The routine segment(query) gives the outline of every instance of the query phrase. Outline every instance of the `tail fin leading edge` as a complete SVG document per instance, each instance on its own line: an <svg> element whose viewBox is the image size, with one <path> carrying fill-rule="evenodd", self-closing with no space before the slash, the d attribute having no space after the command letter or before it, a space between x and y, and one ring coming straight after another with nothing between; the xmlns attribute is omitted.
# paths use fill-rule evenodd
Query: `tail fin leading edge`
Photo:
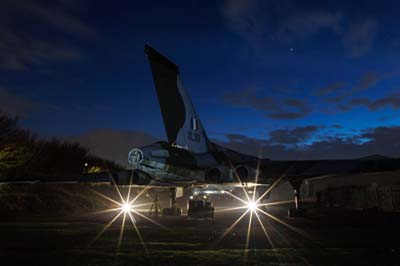
<svg viewBox="0 0 400 266"><path fill-rule="evenodd" d="M185 148L193 152L198 153L207 152L209 148L209 142L204 129L187 92L180 78L178 66L165 57L148 45L145 45L145 53L149 60L152 72L154 82L167 134L168 140L171 143Z"/></svg>

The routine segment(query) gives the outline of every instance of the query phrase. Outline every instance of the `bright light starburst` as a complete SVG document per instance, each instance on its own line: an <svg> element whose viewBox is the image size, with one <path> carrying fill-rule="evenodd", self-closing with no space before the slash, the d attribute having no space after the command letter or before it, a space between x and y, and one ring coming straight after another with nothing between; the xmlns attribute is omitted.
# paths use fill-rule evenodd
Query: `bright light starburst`
<svg viewBox="0 0 400 266"><path fill-rule="evenodd" d="M257 210L258 206L258 205L255 201L251 200L247 202L247 206L249 211L254 212Z"/></svg>
<svg viewBox="0 0 400 266"><path fill-rule="evenodd" d="M136 200L139 199L148 188L147 186L142 189L136 196L132 198L131 196L132 178L130 179L130 183L128 187L128 191L126 197L124 198L119 188L115 182L113 178L111 178L114 187L116 191L119 196L120 200L116 200L94 190L92 191L99 196L109 201L114 205L112 208L97 212L95 214L114 212L117 213L110 222L104 226L100 232L96 236L90 244L90 246L99 239L104 232L122 215L122 220L118 242L118 249L120 248L122 240L126 222L126 218L128 217L132 224L140 241L144 248L147 254L146 247L140 232L136 224L135 216L138 216L156 225L166 229L164 226L155 221L143 214L139 212L138 207L143 207L143 206L152 204L152 202L145 203L141 204L135 204Z"/></svg>
<svg viewBox="0 0 400 266"><path fill-rule="evenodd" d="M120 208L124 213L127 213L131 211L132 205L128 202L124 202Z"/></svg>
<svg viewBox="0 0 400 266"><path fill-rule="evenodd" d="M228 208L219 210L220 212L229 211L233 211L243 209L243 213L233 223L230 227L226 229L222 236L216 241L216 245L229 234L229 233L245 216L249 216L247 231L245 250L245 260L246 260L249 247L252 226L254 217L256 218L264 233L271 247L275 250L275 246L273 243L269 233L260 216L263 215L293 231L302 235L305 236L304 232L301 231L269 213L265 209L265 207L273 205L285 204L291 201L287 201L268 203L263 203L263 199L276 187L285 176L288 170L283 173L279 178L260 195L257 192L257 187L262 186L262 184L258 184L258 179L260 171L260 160L257 164L254 186L254 189L251 196L247 190L247 184L241 181L239 175L235 175L238 182L243 192L243 197L238 196L226 190L224 193L241 202L243 204L238 207Z"/></svg>

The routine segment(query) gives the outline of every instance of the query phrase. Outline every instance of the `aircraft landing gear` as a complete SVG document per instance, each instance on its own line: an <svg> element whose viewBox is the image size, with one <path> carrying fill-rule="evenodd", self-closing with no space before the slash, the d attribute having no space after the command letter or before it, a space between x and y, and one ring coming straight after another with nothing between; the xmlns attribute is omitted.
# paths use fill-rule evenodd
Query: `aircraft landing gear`
<svg viewBox="0 0 400 266"><path fill-rule="evenodd" d="M165 216L181 216L182 212L181 208L178 208L176 205L176 194L177 188L173 187L175 188L170 188L170 207L168 208L164 208L162 211L162 215Z"/></svg>
<svg viewBox="0 0 400 266"><path fill-rule="evenodd" d="M301 184L296 184L299 182L291 182L292 185L294 189L294 198L295 208L292 208L288 209L288 217L291 218L304 218L306 215L306 209L302 208L301 209L300 200L300 194L299 192Z"/></svg>
<svg viewBox="0 0 400 266"><path fill-rule="evenodd" d="M151 207L149 211L149 215L150 217L153 213L152 211L154 211L154 216L156 218L158 218L159 214L161 210L161 208L159 202L159 197L160 196L156 195Z"/></svg>

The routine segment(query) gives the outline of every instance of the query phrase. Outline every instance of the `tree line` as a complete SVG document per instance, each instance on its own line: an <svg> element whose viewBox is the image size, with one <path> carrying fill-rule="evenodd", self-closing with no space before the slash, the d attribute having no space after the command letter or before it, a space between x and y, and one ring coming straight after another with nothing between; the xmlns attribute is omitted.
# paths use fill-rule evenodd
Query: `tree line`
<svg viewBox="0 0 400 266"><path fill-rule="evenodd" d="M89 150L78 143L70 142L54 138L49 140L45 139L40 139L28 129L21 128L18 124L18 117L13 117L1 111L0 112L0 178L54 177L62 177L83 174L81 173L119 170L123 168L112 161L105 160L91 154Z"/></svg>

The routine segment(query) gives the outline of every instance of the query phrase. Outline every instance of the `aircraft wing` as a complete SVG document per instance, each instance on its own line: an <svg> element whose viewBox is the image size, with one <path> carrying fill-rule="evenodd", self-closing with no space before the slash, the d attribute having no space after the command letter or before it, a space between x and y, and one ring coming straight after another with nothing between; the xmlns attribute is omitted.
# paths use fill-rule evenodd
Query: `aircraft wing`
<svg viewBox="0 0 400 266"><path fill-rule="evenodd" d="M289 181L295 189L298 189L304 179L320 176L333 175L355 174L373 172L383 172L400 170L400 159L381 159L375 160L354 159L350 160L317 160L295 161L263 161L260 165L260 182L265 182L268 180L273 182L279 178L283 181Z"/></svg>

